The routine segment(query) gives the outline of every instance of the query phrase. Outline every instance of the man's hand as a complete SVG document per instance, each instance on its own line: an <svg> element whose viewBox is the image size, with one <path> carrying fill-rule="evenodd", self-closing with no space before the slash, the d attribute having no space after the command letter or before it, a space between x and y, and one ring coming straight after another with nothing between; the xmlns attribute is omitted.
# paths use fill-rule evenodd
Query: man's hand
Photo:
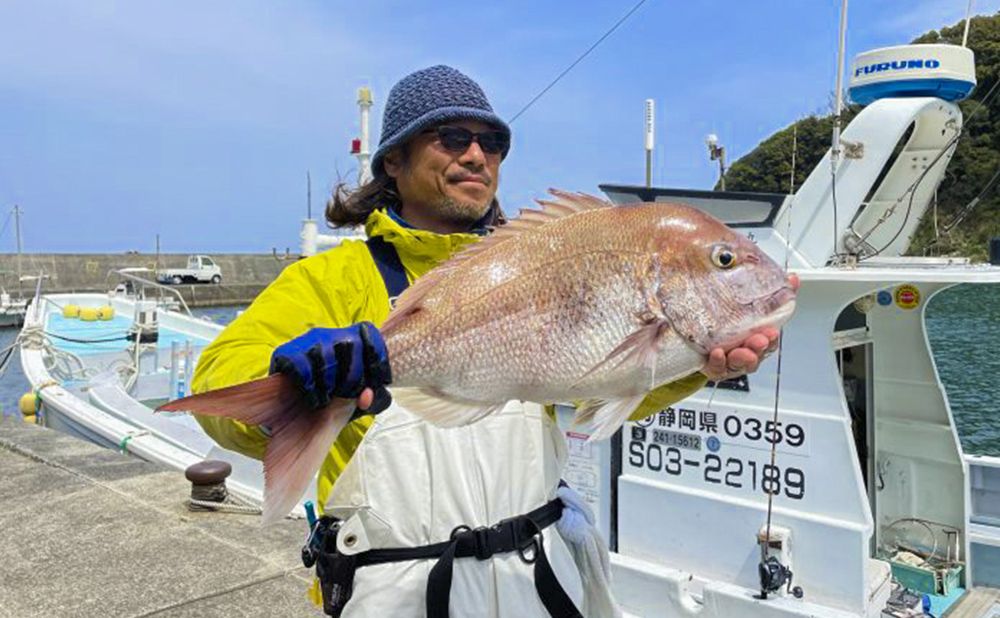
<svg viewBox="0 0 1000 618"><path fill-rule="evenodd" d="M710 352L707 363L701 371L711 380L716 382L746 374L756 371L762 359L777 348L780 334L777 328L767 327L753 334L744 341L741 346L733 349L727 353L721 348L715 348Z"/></svg>
<svg viewBox="0 0 1000 618"><path fill-rule="evenodd" d="M315 328L275 349L272 355L270 373L283 373L293 378L310 404L317 409L328 405L332 398L356 398L358 408L380 413L392 402L385 385L392 381L386 346L378 329L367 321L344 328Z"/></svg>

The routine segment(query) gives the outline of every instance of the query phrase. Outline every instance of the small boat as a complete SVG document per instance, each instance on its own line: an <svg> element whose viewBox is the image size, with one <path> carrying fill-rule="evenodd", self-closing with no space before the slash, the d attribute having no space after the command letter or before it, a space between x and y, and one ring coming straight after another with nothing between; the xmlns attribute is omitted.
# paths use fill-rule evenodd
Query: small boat
<svg viewBox="0 0 1000 618"><path fill-rule="evenodd" d="M20 297L13 297L4 287L0 286L0 327L18 327L23 323L28 303L28 299Z"/></svg>
<svg viewBox="0 0 1000 618"><path fill-rule="evenodd" d="M223 326L192 316L178 291L140 277L134 269L115 271L122 282L110 293L39 294L28 310L19 339L21 365L38 399L37 422L77 437L182 470L206 459L227 461L233 468L226 486L245 505L260 505L263 499L263 474L261 462L219 447L189 414L153 413L158 404L190 394L191 377L200 352L221 332Z"/></svg>

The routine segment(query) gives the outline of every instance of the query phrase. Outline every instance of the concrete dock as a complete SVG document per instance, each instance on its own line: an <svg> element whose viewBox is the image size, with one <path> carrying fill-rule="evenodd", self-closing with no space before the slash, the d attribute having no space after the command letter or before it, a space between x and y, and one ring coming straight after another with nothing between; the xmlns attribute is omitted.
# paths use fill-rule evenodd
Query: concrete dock
<svg viewBox="0 0 1000 618"><path fill-rule="evenodd" d="M104 617L323 616L304 596L313 574L302 566L298 555L307 529L304 521L287 520L262 530L258 516L189 511L184 503L191 489L181 472L124 455L47 429L10 418L0 421L0 617Z"/></svg>

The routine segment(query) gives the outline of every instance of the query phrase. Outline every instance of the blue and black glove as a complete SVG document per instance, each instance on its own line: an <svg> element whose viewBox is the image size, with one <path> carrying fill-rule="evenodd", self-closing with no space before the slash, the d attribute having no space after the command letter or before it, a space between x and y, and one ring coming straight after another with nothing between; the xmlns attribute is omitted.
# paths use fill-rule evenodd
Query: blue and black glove
<svg viewBox="0 0 1000 618"><path fill-rule="evenodd" d="M304 334L277 347L271 356L270 373L281 373L294 378L310 405L317 409L328 405L333 397L349 399L357 398L366 387L374 390L374 401L366 412L379 413L390 405L391 397L385 386L391 382L391 374L386 346L379 330L370 322L362 322L345 328L313 328Z"/></svg>

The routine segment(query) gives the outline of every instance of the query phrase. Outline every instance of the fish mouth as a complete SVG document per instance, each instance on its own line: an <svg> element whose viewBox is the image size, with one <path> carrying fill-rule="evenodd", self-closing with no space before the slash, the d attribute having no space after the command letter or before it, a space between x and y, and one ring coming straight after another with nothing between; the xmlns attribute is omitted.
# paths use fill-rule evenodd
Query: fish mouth
<svg viewBox="0 0 1000 618"><path fill-rule="evenodd" d="M754 316L762 316L750 323L745 322L739 327L727 332L722 336L717 338L703 353L707 354L710 349L717 347L723 348L727 353L736 347L740 347L747 337L763 328L772 327L779 328L790 319L794 312L796 305L796 291L790 286L783 286L776 291L749 302L743 303L745 307L750 307Z"/></svg>
<svg viewBox="0 0 1000 618"><path fill-rule="evenodd" d="M789 317L794 309L795 304L796 292L791 286L786 285L769 294L745 304L749 305L755 314L766 316L766 320L770 320L777 314L781 314L781 317ZM791 308L787 308L790 304Z"/></svg>

